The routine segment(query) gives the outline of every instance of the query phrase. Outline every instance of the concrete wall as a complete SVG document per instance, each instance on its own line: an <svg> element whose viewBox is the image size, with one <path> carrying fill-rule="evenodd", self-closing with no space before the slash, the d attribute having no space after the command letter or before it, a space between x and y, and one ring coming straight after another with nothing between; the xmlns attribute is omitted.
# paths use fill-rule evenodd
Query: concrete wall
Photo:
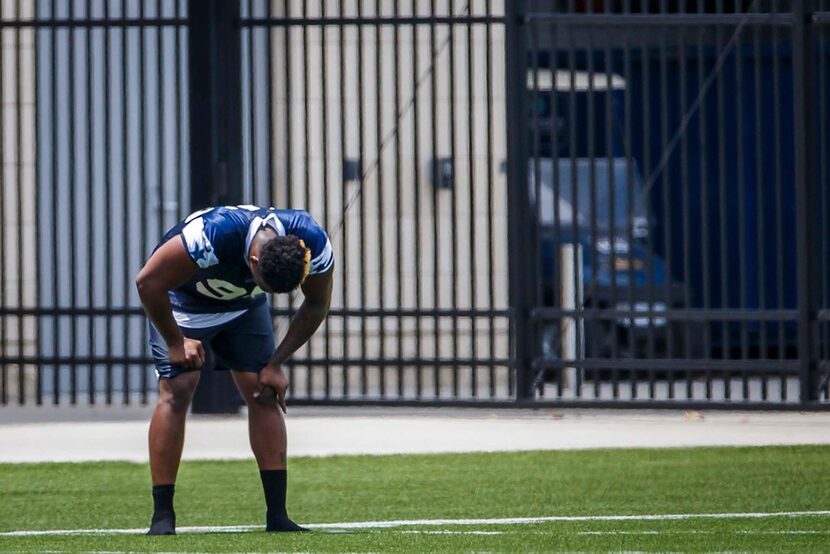
<svg viewBox="0 0 830 554"><path fill-rule="evenodd" d="M0 118L0 202L0 282L0 304L7 308L33 308L36 304L37 273L34 258L36 246L34 242L37 202L35 176L35 105L34 90L35 74L34 31L30 29L3 28L0 32L2 56L0 63L0 103L2 111ZM0 340L3 356L35 355L36 322L34 317L0 316ZM10 399L18 397L22 376L24 396L31 398L34 394L34 367L8 364L0 369L6 375ZM0 0L0 19L28 19L33 17L33 5L29 2L15 2L11 0ZM21 12L15 13L18 5Z"/></svg>

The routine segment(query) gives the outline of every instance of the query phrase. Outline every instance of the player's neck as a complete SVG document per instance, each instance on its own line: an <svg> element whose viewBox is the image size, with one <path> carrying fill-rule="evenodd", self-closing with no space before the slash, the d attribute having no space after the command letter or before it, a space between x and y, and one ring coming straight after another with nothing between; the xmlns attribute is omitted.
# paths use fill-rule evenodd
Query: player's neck
<svg viewBox="0 0 830 554"><path fill-rule="evenodd" d="M253 257L259 257L262 246L269 240L277 236L275 231L269 227L264 226L255 233L250 245L247 255L248 258Z"/></svg>

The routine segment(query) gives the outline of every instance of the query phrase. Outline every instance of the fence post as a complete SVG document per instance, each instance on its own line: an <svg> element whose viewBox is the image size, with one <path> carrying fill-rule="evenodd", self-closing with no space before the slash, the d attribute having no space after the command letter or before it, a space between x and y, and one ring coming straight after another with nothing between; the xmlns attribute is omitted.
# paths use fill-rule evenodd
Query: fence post
<svg viewBox="0 0 830 554"><path fill-rule="evenodd" d="M191 209L195 210L209 206L242 203L242 133L241 116L242 108L241 73L240 0L188 0L189 23L188 32L190 149L191 193ZM228 371L216 372L203 372L192 404L194 413L236 413L243 404Z"/></svg>
<svg viewBox="0 0 830 554"><path fill-rule="evenodd" d="M516 377L516 396L517 402L532 397L532 364L535 341L535 328L530 319L533 295L538 277L536 266L537 253L532 231L534 226L528 219L530 208L528 177L528 155L527 140L528 132L527 91L528 41L525 0L517 0L506 3L506 73L507 167L509 295L512 321L512 356Z"/></svg>
<svg viewBox="0 0 830 554"><path fill-rule="evenodd" d="M817 244L816 232L818 199L816 133L815 47L810 0L795 0L793 4L794 23L793 36L794 103L795 165L797 240L798 326L798 339L800 390L800 403L807 403L816 400L816 327L818 283L818 254L814 251Z"/></svg>

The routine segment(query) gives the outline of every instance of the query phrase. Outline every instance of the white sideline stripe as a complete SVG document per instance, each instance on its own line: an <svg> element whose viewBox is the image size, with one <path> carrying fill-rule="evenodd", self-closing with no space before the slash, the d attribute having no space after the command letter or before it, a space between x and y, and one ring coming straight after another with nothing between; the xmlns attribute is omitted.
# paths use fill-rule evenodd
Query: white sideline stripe
<svg viewBox="0 0 830 554"><path fill-rule="evenodd" d="M352 522L305 524L309 529L359 529L390 528L412 526L495 525L510 525L552 522L607 521L662 521L700 519L751 519L785 517L818 516L830 516L830 511L792 511L786 512L716 513L686 514L617 515L597 516L554 516L503 518L465 519L430 519ZM19 536L72 535L130 535L146 533L147 528L132 529L92 529L60 530L25 530L0 533L0 536L12 537ZM222 533L243 532L262 529L263 525L236 525L232 526L190 526L177 528L177 533Z"/></svg>
<svg viewBox="0 0 830 554"><path fill-rule="evenodd" d="M696 530L671 530L659 531L655 530L635 531L615 531L585 531L575 533L582 536L629 535L637 536L644 535L676 535L697 534L710 535L723 534L723 532ZM773 531L751 530L739 530L734 532L735 534L748 535L830 535L830 531L814 530L783 530Z"/></svg>

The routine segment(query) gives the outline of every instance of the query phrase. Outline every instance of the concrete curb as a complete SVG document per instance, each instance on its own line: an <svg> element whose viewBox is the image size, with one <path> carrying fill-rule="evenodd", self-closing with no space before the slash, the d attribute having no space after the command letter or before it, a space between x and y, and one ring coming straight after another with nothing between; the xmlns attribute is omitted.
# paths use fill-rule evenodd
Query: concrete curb
<svg viewBox="0 0 830 554"><path fill-rule="evenodd" d="M830 444L830 413L632 411L439 409L429 410L377 408L290 408L287 420L290 456L299 456L541 450L648 447L743 446L814 444ZM146 462L146 438L150 408L143 407L124 412L122 408L41 408L42 412L0 410L0 462L25 462L119 460ZM243 414L235 416L190 416L184 452L184 459L252 459L248 444L247 421Z"/></svg>

